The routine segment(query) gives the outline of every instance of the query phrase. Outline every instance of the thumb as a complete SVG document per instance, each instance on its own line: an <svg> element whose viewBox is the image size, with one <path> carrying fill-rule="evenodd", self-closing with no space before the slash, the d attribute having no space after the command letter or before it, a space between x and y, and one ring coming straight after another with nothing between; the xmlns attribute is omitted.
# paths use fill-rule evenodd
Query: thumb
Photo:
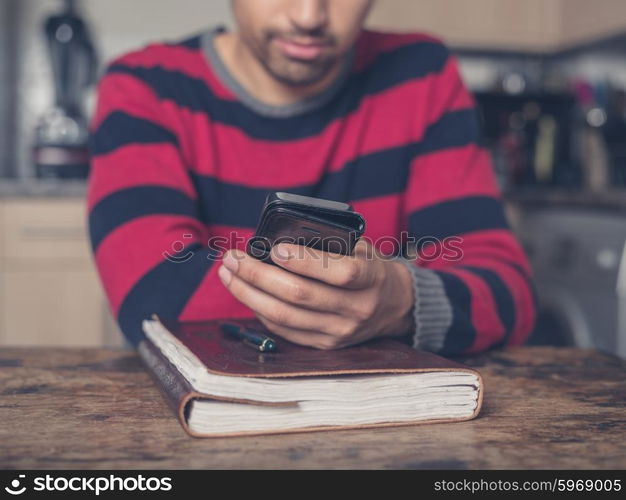
<svg viewBox="0 0 626 500"><path fill-rule="evenodd" d="M358 257L362 257L368 259L372 259L377 253L375 248L368 238L360 238L355 245L353 255Z"/></svg>

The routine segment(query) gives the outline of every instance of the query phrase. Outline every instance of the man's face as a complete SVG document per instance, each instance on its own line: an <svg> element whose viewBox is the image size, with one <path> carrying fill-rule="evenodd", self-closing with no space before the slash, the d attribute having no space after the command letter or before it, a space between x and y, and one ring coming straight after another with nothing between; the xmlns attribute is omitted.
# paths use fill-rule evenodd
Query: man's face
<svg viewBox="0 0 626 500"><path fill-rule="evenodd" d="M234 14L241 38L266 70L275 78L285 84L293 86L304 86L313 84L323 79L337 64L350 48L358 35L373 0L232 0Z"/></svg>

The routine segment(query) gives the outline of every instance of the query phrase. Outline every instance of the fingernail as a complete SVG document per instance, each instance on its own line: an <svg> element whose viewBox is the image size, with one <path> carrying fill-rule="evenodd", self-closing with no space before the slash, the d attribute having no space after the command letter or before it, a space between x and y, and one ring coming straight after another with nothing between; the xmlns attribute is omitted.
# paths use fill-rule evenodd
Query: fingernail
<svg viewBox="0 0 626 500"><path fill-rule="evenodd" d="M289 260L293 255L287 246L283 244L276 245L276 249L275 253L278 259L283 260Z"/></svg>
<svg viewBox="0 0 626 500"><path fill-rule="evenodd" d="M239 261L233 257L232 253L229 252L224 258L223 260L223 264L226 268L234 273L236 273L238 269L239 263Z"/></svg>
<svg viewBox="0 0 626 500"><path fill-rule="evenodd" d="M231 282L232 274L224 265L220 266L218 270L218 274L220 278L225 285L227 285Z"/></svg>

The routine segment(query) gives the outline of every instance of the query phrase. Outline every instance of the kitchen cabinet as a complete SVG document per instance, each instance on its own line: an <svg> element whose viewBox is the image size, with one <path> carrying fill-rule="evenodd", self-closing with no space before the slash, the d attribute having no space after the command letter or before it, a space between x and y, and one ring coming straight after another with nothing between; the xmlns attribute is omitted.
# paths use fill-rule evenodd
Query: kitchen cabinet
<svg viewBox="0 0 626 500"><path fill-rule="evenodd" d="M587 0L560 0L560 38L559 43L561 48L583 43L615 35L622 34L626 31L626 2L622 0L604 0L591 2Z"/></svg>
<svg viewBox="0 0 626 500"><path fill-rule="evenodd" d="M0 345L90 346L124 346L123 338L110 314L93 262L86 232L86 209L82 198L39 198L17 197L0 200L0 230L3 236L0 245Z"/></svg>
<svg viewBox="0 0 626 500"><path fill-rule="evenodd" d="M583 0L477 0L422 0L415 2L400 0L382 0L376 3L369 20L369 25L400 30L420 30L432 33L443 38L449 45L459 48L467 48L543 52L550 52L565 49L575 44L590 41L626 31L626 3L622 0L598 0L594 2Z"/></svg>

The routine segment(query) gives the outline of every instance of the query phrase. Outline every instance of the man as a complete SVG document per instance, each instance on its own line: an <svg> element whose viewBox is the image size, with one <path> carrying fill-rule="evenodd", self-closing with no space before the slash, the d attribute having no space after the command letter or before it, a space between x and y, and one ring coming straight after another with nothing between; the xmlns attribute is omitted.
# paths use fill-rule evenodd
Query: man
<svg viewBox="0 0 626 500"><path fill-rule="evenodd" d="M141 321L154 313L183 320L257 316L272 332L291 341L321 349L340 348L383 336L398 338L420 348L449 355L479 351L496 345L521 344L532 330L535 314L529 265L520 246L508 228L487 152L480 147L475 105L459 76L456 60L439 40L423 34L388 34L361 29L372 2L360 0L232 0L237 29L234 33L219 27L178 44L155 44L115 60L100 83L97 111L93 121L93 163L88 194L91 239L97 266L112 309L127 339L135 345L142 340ZM366 232L352 256L329 259L317 251L305 252L293 245L276 245L271 252L276 267L245 255L245 240L253 234L265 196L275 190L347 202L366 218ZM419 257L411 260L401 245L388 242L411 237ZM223 256L206 242L218 238L229 243Z"/></svg>

